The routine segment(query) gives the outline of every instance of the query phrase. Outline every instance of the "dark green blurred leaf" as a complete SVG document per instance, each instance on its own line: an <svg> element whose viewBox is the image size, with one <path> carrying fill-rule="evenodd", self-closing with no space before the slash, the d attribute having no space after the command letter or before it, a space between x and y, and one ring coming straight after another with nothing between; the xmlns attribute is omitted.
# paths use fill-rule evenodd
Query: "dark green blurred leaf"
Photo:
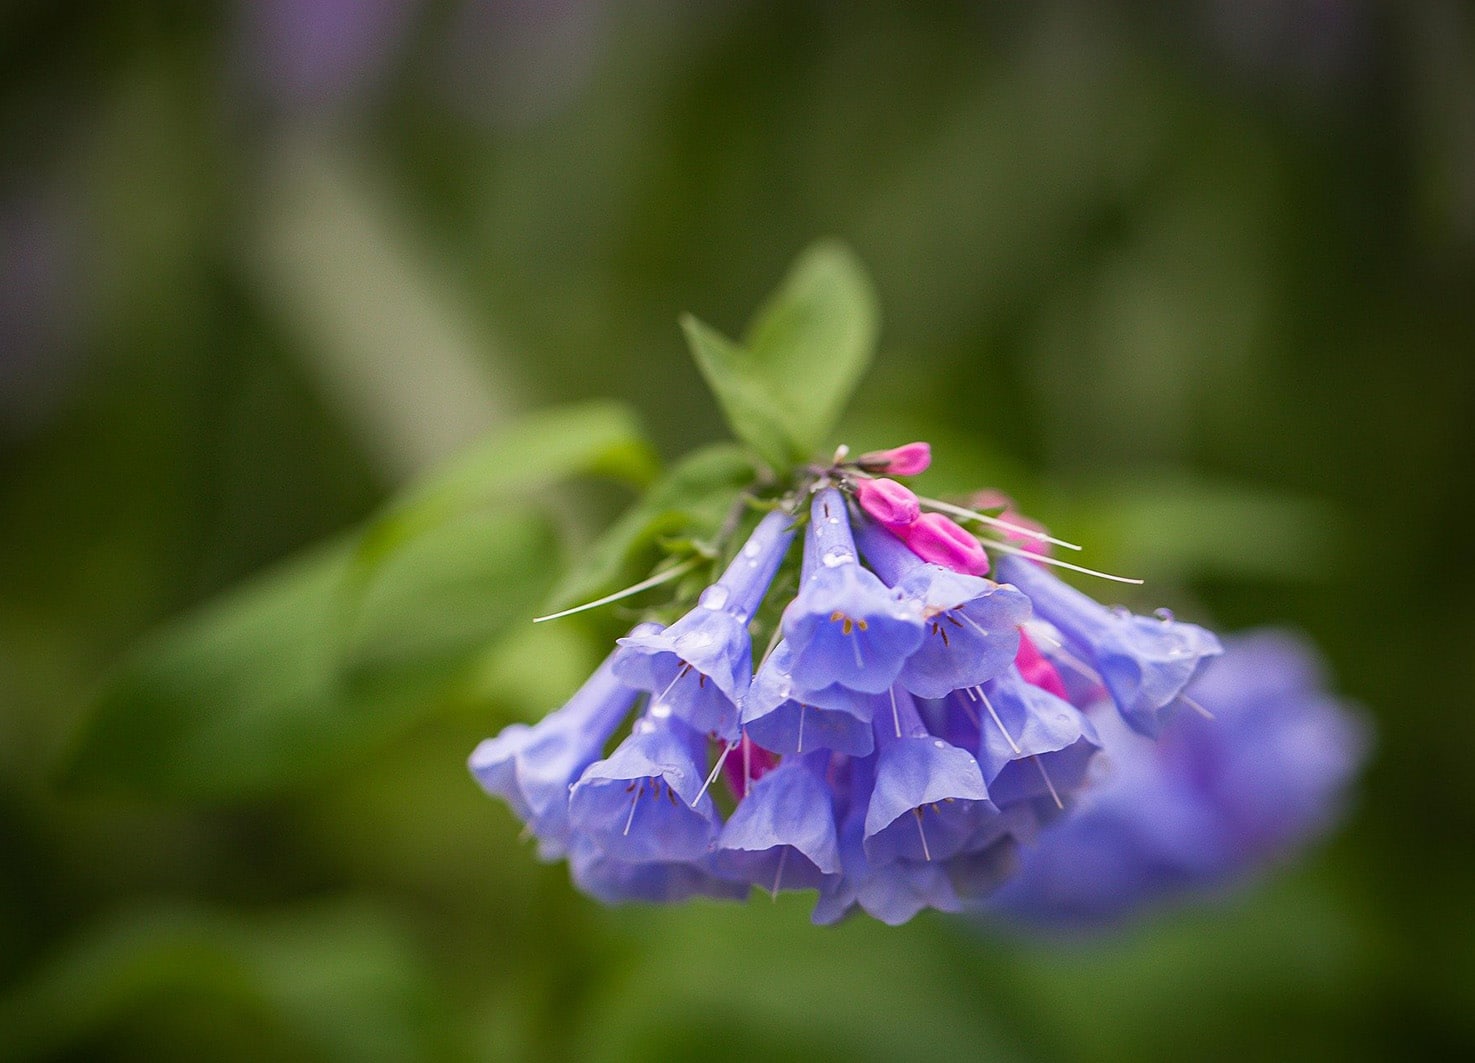
<svg viewBox="0 0 1475 1063"><path fill-rule="evenodd" d="M226 595L149 639L126 659L108 683L66 768L67 782L95 788L121 788L152 795L216 797L258 792L329 772L431 709L472 656L515 620L527 616L551 569L551 542L532 518L502 517L459 522L388 561L362 600L349 601L344 592L352 567L352 544L340 543L289 563Z"/></svg>
<svg viewBox="0 0 1475 1063"><path fill-rule="evenodd" d="M178 1050L169 1014L219 1007L240 1015L275 1051L289 1053L288 1058L376 1060L445 1059L454 1052L444 1001L424 960L400 926L384 912L366 904L342 903L264 917L184 908L131 912L81 932L0 1002L0 1059L34 1059L99 1042L114 1024L136 1012L167 1016L156 1022L155 1045Z"/></svg>
<svg viewBox="0 0 1475 1063"><path fill-rule="evenodd" d="M416 484L367 526L358 549L359 563L371 569L410 540L462 514L573 475L599 475L622 480L638 488L647 486L659 472L658 462L632 411L617 403L595 402L538 411L491 435Z"/></svg>
<svg viewBox="0 0 1475 1063"><path fill-rule="evenodd" d="M395 503L366 533L285 564L181 619L137 648L109 679L64 771L69 783L171 796L223 796L262 791L330 771L432 709L457 683L467 666L546 592L557 553L543 520L486 507L575 472L603 472L637 482L650 475L652 459L632 419L621 408L598 404L542 413L494 436Z"/></svg>
<svg viewBox="0 0 1475 1063"><path fill-rule="evenodd" d="M631 568L635 559L660 539L673 536L700 538L716 529L738 493L753 480L754 466L740 446L717 445L693 453L679 463L601 537L553 592L551 607L558 608L582 602L613 586Z"/></svg>
<svg viewBox="0 0 1475 1063"><path fill-rule="evenodd" d="M378 570L365 595L356 604L343 655L345 689L372 702L391 693L408 699L431 698L514 624L527 621L546 592L558 553L545 522L536 519L496 514L469 514L425 532L393 554Z"/></svg>
<svg viewBox="0 0 1475 1063"><path fill-rule="evenodd" d="M786 427L800 447L799 458L808 458L829 437L874 356L879 317L875 293L858 259L847 247L827 240L808 248L750 326L745 343L756 367L778 401Z"/></svg>
<svg viewBox="0 0 1475 1063"><path fill-rule="evenodd" d="M875 295L856 258L841 245L825 241L806 251L751 325L744 345L735 344L692 316L682 320L693 357L719 402L735 434L778 471L813 457L835 426L844 407L873 358L877 327Z"/></svg>

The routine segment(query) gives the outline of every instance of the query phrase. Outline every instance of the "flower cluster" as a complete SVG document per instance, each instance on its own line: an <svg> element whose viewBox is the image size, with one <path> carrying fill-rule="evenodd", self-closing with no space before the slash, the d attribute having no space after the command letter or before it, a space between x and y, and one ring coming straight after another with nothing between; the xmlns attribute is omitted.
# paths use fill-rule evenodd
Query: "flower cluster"
<svg viewBox="0 0 1475 1063"><path fill-rule="evenodd" d="M1023 853L1019 872L991 898L993 913L1052 928L1088 928L1110 923L1147 907L1231 884L1325 831L1334 817L1344 790L1365 755L1369 737L1360 720L1324 691L1314 653L1298 639L1283 632L1259 631L1229 640L1225 655L1207 666L1188 688L1191 696L1213 716L1186 714L1169 725L1157 742L1128 730L1108 712L1091 711L1104 749L1072 814L1041 833L1037 843Z"/></svg>
<svg viewBox="0 0 1475 1063"><path fill-rule="evenodd" d="M1019 866L1019 850L1069 810L1108 734L1119 728L1083 711L1102 695L1110 698L1122 726L1149 738L1192 702L1184 692L1221 645L1210 632L1162 613L1149 618L1105 607L1050 574L1049 535L1027 520L921 499L892 478L923 471L931 456L923 443L813 469L761 519L720 575L678 619L636 625L570 702L533 726L513 725L475 749L470 768L485 790L506 800L536 838L544 859L567 858L576 885L601 901L674 901L697 895L739 899L751 890L818 890L814 921L827 924L858 910L894 925L929 907L951 912L978 908ZM797 592L780 610L759 611L802 533ZM772 635L755 667L754 632ZM953 520L950 513L985 529L978 534Z"/></svg>

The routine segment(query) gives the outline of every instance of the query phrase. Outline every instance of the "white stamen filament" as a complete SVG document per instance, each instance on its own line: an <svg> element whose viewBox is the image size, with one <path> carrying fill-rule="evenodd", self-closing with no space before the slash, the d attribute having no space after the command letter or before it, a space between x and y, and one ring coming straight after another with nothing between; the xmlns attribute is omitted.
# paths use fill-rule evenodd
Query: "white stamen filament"
<svg viewBox="0 0 1475 1063"><path fill-rule="evenodd" d="M918 501L929 508L955 516L976 521L1007 530L1072 550L1081 551L1080 546L1051 536L1043 532L938 500L919 497Z"/></svg>
<svg viewBox="0 0 1475 1063"><path fill-rule="evenodd" d="M1124 584L1140 585L1146 582L1141 578L1125 577L1088 568L1039 554L1001 542L992 541L985 544L985 549L1009 555L1025 557L1043 564L1061 568Z"/></svg>
<svg viewBox="0 0 1475 1063"><path fill-rule="evenodd" d="M979 696L1002 735L1006 738L1013 752L1017 755L1022 753L1021 749L1010 735L991 703L978 685L971 689L977 690Z"/></svg>
<svg viewBox="0 0 1475 1063"><path fill-rule="evenodd" d="M1031 759L1035 764L1057 808L1063 810L1064 806L1062 801L1056 789L1046 771L1043 764L1038 755L1032 755Z"/></svg>
<svg viewBox="0 0 1475 1063"><path fill-rule="evenodd" d="M694 808L708 789L712 785L719 774L727 757L737 743L730 742L725 745L716 762L690 806Z"/></svg>
<svg viewBox="0 0 1475 1063"><path fill-rule="evenodd" d="M912 811L914 816L925 860L930 863L931 859L930 851L925 834L922 821L922 814L920 808L914 808Z"/></svg>
<svg viewBox="0 0 1475 1063"><path fill-rule="evenodd" d="M591 602L533 619L532 623L540 623L561 618L606 605L670 581L692 570L706 559L694 557L674 567L624 589Z"/></svg>
<svg viewBox="0 0 1475 1063"><path fill-rule="evenodd" d="M1205 719L1212 720L1216 719L1215 715L1209 710L1185 694L1178 694L1178 700L1182 702Z"/></svg>
<svg viewBox="0 0 1475 1063"><path fill-rule="evenodd" d="M788 853L790 847L786 845L781 848L781 853L778 862L775 876L771 890L771 898L775 901L780 888L781 878Z"/></svg>
<svg viewBox="0 0 1475 1063"><path fill-rule="evenodd" d="M633 818L638 801L643 791L643 786L638 784L632 799L630 810L623 832L623 836L628 836L631 826L633 822Z"/></svg>

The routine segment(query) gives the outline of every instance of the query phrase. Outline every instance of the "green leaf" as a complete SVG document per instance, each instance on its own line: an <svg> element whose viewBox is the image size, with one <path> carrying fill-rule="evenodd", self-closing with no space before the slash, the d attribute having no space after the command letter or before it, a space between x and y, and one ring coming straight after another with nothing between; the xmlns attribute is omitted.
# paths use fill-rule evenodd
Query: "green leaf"
<svg viewBox="0 0 1475 1063"><path fill-rule="evenodd" d="M776 471L785 470L802 456L801 446L789 431L776 394L767 384L746 350L694 317L686 315L681 322L693 357L715 395L734 434L752 447L762 460Z"/></svg>
<svg viewBox="0 0 1475 1063"><path fill-rule="evenodd" d="M527 617L549 581L554 554L548 531L534 518L501 516L458 522L423 538L387 562L361 601L344 597L354 563L352 542L339 542L269 572L178 621L135 649L109 679L65 768L65 781L95 789L124 789L153 796L214 798L264 792L333 771L433 709L467 664L511 624Z"/></svg>
<svg viewBox="0 0 1475 1063"><path fill-rule="evenodd" d="M307 553L239 586L148 638L122 661L104 685L62 773L74 785L170 797L218 798L267 792L332 772L445 703L474 663L510 626L530 618L552 581L558 555L550 531L527 498L535 489L571 473L600 471L638 482L650 476L653 461L632 420L621 408L601 404L545 412L494 436L410 491L364 533Z"/></svg>
<svg viewBox="0 0 1475 1063"><path fill-rule="evenodd" d="M874 291L858 260L848 248L834 241L822 241L803 253L776 294L769 300L750 327L745 344L779 401L787 428L801 448L801 457L811 457L833 432L848 401L873 359L878 328L878 313Z"/></svg>
<svg viewBox="0 0 1475 1063"><path fill-rule="evenodd" d="M202 1058L225 1052L218 1039L246 1023L260 1042L255 1051L264 1056L383 1060L443 1059L457 1039L446 1031L452 1018L425 959L403 927L384 910L367 904L341 902L263 916L185 907L129 911L84 929L0 1000L0 1059L51 1058L98 1043L118 1022L139 1014L152 1020L139 1028L154 1031L154 1048L175 1054L195 1039Z"/></svg>
<svg viewBox="0 0 1475 1063"><path fill-rule="evenodd" d="M342 654L343 679L349 693L375 705L391 694L396 702L434 698L512 627L529 622L551 583L558 552L546 523L536 518L491 514L470 514L430 530L394 554L381 568L354 609Z"/></svg>
<svg viewBox="0 0 1475 1063"><path fill-rule="evenodd" d="M548 607L556 609L590 600L623 580L628 584L646 574L631 574L637 559L666 537L704 538L717 529L739 491L750 483L755 472L751 461L740 447L724 443L696 451L681 461L599 539L554 591ZM649 558L646 571L656 558Z"/></svg>
<svg viewBox="0 0 1475 1063"><path fill-rule="evenodd" d="M598 475L624 481L637 488L646 488L659 472L659 463L634 414L620 403L593 402L536 412L491 435L413 485L365 528L357 553L359 562L369 570L415 537L487 503L516 497L543 485L574 475Z"/></svg>
<svg viewBox="0 0 1475 1063"><path fill-rule="evenodd" d="M813 457L835 428L844 407L873 358L878 322L874 293L857 260L846 248L833 242L821 242L806 251L751 324L745 344L736 344L692 316L681 321L694 359L712 389L734 433L778 472Z"/></svg>

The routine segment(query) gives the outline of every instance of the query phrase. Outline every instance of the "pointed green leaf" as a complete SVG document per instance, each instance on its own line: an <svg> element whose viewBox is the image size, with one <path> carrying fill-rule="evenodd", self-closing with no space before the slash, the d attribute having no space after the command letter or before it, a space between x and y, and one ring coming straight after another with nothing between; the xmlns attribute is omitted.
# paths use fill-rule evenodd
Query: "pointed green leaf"
<svg viewBox="0 0 1475 1063"><path fill-rule="evenodd" d="M803 253L778 291L757 315L745 339L745 346L779 401L785 425L807 458L834 432L844 408L873 359L878 326L875 292L858 261L850 250L833 240L817 243Z"/></svg>
<svg viewBox="0 0 1475 1063"><path fill-rule="evenodd" d="M822 242L806 251L751 324L745 344L737 344L689 315L682 322L694 359L714 393L735 435L747 443L776 471L813 458L832 433L850 397L873 358L878 320L873 290L854 255L836 242Z"/></svg>

